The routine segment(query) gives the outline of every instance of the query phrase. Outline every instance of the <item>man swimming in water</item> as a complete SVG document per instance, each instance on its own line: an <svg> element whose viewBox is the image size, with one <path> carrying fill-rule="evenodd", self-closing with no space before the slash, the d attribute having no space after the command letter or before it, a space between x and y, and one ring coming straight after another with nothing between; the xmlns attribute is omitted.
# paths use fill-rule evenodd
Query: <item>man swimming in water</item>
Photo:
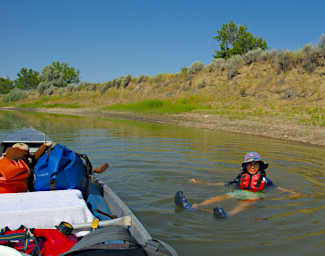
<svg viewBox="0 0 325 256"><path fill-rule="evenodd" d="M175 196L175 203L178 207L186 209L196 209L204 207L216 202L220 202L230 198L236 198L241 200L239 204L232 209L227 214L223 208L218 206L213 209L214 216L218 218L224 218L228 216L232 216L242 211L252 205L255 201L264 197L264 187L273 185L272 181L266 177L266 173L265 171L268 167L268 163L265 163L257 152L250 152L245 155L244 161L241 166L241 173L233 180L227 183L221 182L212 183L210 182L203 182L196 179L190 179L190 183L193 183L219 186L228 185L232 185L236 188L234 191L221 195L215 196L197 204L192 204L188 202L183 192L182 191L178 191ZM298 195L297 193L277 186L277 188L283 192L288 192L294 195Z"/></svg>

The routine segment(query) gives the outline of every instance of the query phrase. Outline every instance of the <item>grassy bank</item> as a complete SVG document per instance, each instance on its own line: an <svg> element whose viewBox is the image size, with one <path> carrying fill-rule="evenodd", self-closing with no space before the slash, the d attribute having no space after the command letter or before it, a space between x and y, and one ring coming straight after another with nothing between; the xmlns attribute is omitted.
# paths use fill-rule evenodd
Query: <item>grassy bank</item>
<svg viewBox="0 0 325 256"><path fill-rule="evenodd" d="M103 85L96 85L89 89L89 85L82 90L64 93L60 95L38 97L37 93L31 94L23 100L1 105L23 108L65 108L69 109L84 108L89 108L100 111L126 111L139 113L174 114L189 112L196 112L213 114L225 117L231 120L254 119L272 120L274 118L293 121L297 124L304 125L325 126L325 85L324 81L325 68L321 67L312 74L299 74L296 69L283 74L278 74L265 63L261 63L239 69L240 74L231 80L228 80L223 72L211 73L204 70L182 83L178 82L171 82L167 85L161 85L162 82L154 84L151 80L142 86L132 81L127 88L111 88L103 92Z"/></svg>
<svg viewBox="0 0 325 256"><path fill-rule="evenodd" d="M110 106L103 107L102 110L106 110L113 111L111 110L120 111L127 111L141 113L169 114L175 114L194 111L195 110L204 110L209 108L208 106L204 106L202 99L192 96L191 97L187 97L170 100L165 99L163 100L157 99L153 99L145 100L138 102L130 104L114 104Z"/></svg>
<svg viewBox="0 0 325 256"><path fill-rule="evenodd" d="M81 110L86 109L96 112L130 112L147 115L152 114L164 116L182 114L209 115L232 121L252 121L265 124L282 123L292 126L317 127L325 127L325 40L315 46L308 45L296 52L282 51L268 51L254 50L242 56L235 56L229 60L218 59L207 65L197 62L188 68L183 68L179 73L171 74L159 74L151 77L144 75L137 77L125 76L103 83L82 83L78 86L71 86L64 88L50 88L41 94L36 90L27 93L22 97L11 97L19 100L9 101L0 105L22 108L67 109Z"/></svg>

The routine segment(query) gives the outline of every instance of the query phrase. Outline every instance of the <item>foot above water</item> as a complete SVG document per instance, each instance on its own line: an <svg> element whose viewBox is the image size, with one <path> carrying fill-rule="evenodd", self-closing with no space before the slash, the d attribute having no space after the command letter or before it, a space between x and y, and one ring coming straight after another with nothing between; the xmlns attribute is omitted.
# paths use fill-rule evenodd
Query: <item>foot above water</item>
<svg viewBox="0 0 325 256"><path fill-rule="evenodd" d="M227 214L222 207L218 207L218 206L213 209L213 214L216 218L220 218L223 219L227 217Z"/></svg>
<svg viewBox="0 0 325 256"><path fill-rule="evenodd" d="M193 209L192 206L192 204L188 202L183 192L184 191L179 191L175 194L174 201L176 205L177 206L184 209Z"/></svg>

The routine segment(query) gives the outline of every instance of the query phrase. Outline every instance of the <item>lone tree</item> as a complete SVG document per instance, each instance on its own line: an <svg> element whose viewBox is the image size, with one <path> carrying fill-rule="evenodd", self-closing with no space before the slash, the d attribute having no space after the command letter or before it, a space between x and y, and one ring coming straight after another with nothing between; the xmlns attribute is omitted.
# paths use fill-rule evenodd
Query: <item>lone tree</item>
<svg viewBox="0 0 325 256"><path fill-rule="evenodd" d="M241 55L246 53L251 50L258 48L265 50L269 48L266 43L262 38L254 37L251 33L247 32L247 25L240 25L239 27L231 20L229 24L224 24L221 29L222 30L217 30L217 35L214 37L218 42L220 49L216 51L214 58L223 58L227 59L234 55Z"/></svg>

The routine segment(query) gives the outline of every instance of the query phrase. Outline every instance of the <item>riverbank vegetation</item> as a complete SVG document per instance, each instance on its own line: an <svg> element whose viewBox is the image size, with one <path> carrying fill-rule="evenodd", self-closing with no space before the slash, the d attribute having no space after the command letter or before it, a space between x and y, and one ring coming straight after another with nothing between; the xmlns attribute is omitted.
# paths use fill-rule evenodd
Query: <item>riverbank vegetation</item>
<svg viewBox="0 0 325 256"><path fill-rule="evenodd" d="M196 113L215 115L231 120L253 120L263 122L290 122L298 125L317 126L325 126L325 35L321 36L319 43L314 45L309 44L296 51L283 50L269 50L264 40L253 36L247 32L247 27L238 27L232 21L226 27L218 31L218 37L220 49L216 53L212 62L206 65L198 61L194 62L191 66L182 68L179 72L171 74L161 73L153 76L141 75L137 77L125 75L103 83L79 82L79 71L65 63L57 62L45 67L38 77L33 71L26 69L21 73L21 77L27 77L32 85L26 89L26 84L20 81L21 86L15 86L16 82L12 81L8 78L0 78L0 86L2 97L1 106L10 106L24 108L85 108L97 111L125 111L129 112L163 114ZM236 32L239 42L233 41L234 37L221 36L224 31ZM251 42L248 45L242 42Z"/></svg>

